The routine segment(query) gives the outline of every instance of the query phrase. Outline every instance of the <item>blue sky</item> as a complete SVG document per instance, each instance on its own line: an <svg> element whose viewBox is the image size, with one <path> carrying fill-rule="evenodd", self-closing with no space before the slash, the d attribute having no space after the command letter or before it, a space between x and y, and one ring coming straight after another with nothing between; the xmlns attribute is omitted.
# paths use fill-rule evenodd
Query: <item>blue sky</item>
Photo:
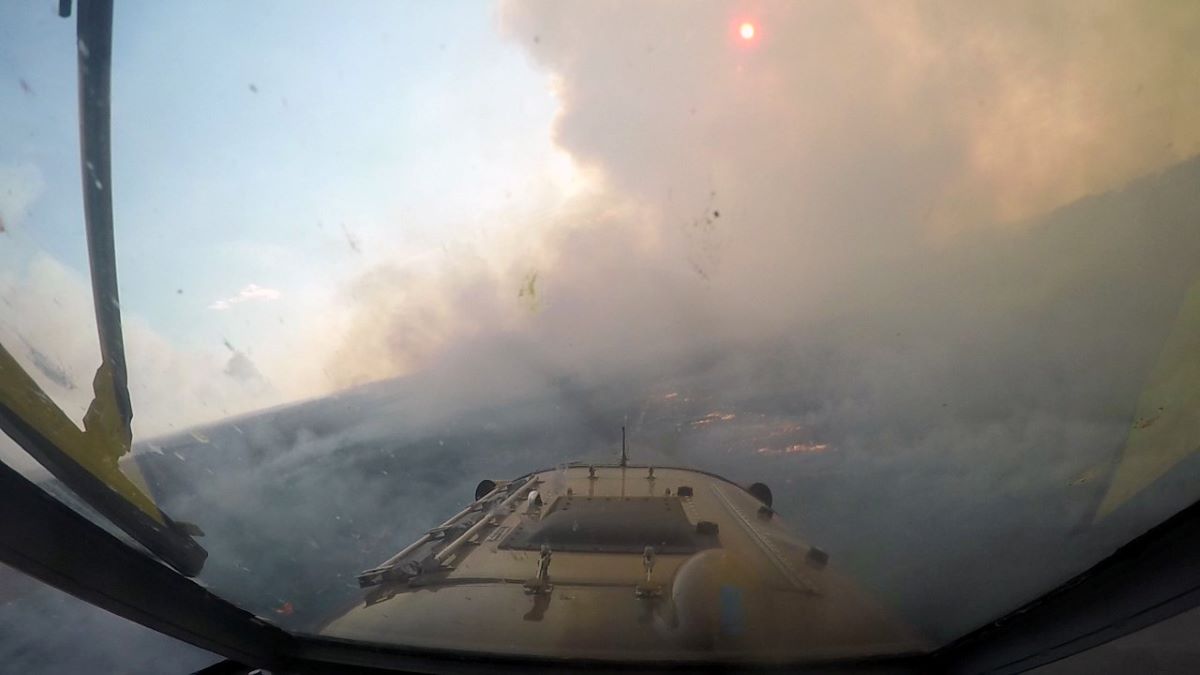
<svg viewBox="0 0 1200 675"><path fill-rule="evenodd" d="M353 303L346 295L354 280L377 266L421 264L458 245L479 248L490 234L548 209L574 179L570 161L551 139L558 104L551 76L537 68L516 42L503 36L494 4L482 2L424 3L359 2L351 6L312 2L118 2L115 13L112 95L114 209L121 296L127 329L145 335L130 361L136 400L139 379L167 379L144 363L180 364L184 352L220 381L232 348L248 354L276 391L224 403L207 417L323 392L321 363L340 340L336 321ZM0 214L7 230L0 242L0 283L34 285L42 299L33 311L11 303L5 310L9 341L33 341L77 381L86 382L95 348L86 286L87 264L80 190L74 20L59 19L51 2L10 5L0 26ZM308 360L304 378L288 361ZM199 400L233 396L209 392Z"/></svg>
<svg viewBox="0 0 1200 675"><path fill-rule="evenodd" d="M484 3L356 3L352 8L326 3L121 3L116 10L113 82L114 199L123 305L173 342L218 344L225 339L244 344L261 338L266 326L303 309L288 299L345 281L377 254L418 255L470 234L481 214L521 196L545 169L555 102L545 74L537 72L517 46L499 37L492 6ZM0 96L7 123L0 128L0 165L33 168L42 184L41 193L18 220L27 241L83 275L86 271L79 186L73 22L57 18L47 2L10 7L0 32L0 69L8 72ZM215 312L210 306L252 284L278 291L280 301L243 312L254 302Z"/></svg>

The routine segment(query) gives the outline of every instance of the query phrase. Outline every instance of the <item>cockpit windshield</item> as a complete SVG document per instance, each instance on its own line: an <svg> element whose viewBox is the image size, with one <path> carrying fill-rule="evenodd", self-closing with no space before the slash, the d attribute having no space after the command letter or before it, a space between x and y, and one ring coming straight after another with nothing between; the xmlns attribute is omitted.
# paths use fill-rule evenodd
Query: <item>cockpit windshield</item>
<svg viewBox="0 0 1200 675"><path fill-rule="evenodd" d="M931 654L1069 581L1200 497L1200 6L1183 3L561 2L546 0L448 3L144 2L68 0L0 8L0 480L25 481L135 552L286 636L512 656L776 663ZM17 618L32 602L8 603L0 587L0 644L39 645ZM0 535L0 562L28 566Z"/></svg>

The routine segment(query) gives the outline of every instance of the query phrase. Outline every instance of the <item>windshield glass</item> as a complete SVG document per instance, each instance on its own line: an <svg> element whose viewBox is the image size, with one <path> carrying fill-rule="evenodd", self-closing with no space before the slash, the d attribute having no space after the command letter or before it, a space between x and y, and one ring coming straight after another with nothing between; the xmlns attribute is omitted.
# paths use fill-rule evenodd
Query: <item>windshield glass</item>
<svg viewBox="0 0 1200 675"><path fill-rule="evenodd" d="M507 3L119 3L113 16L110 126L81 127L79 64L99 63L73 24L39 3L6 6L0 31L0 301L0 459L228 601L291 631L360 640L480 651L660 658L720 655L747 660L874 655L934 649L1050 591L1197 499L1200 414L1200 6L1169 3ZM97 284L96 213L87 200L110 199L118 298ZM123 348L105 337L109 306L117 309ZM111 127L111 162L87 148ZM595 625L655 625L635 638ZM120 370L128 368L128 415Z"/></svg>

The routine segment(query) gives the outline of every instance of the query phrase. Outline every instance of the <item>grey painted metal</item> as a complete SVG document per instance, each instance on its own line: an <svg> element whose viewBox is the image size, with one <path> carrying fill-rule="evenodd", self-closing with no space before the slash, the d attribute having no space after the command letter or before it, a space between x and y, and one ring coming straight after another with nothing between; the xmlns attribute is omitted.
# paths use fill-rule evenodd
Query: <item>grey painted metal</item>
<svg viewBox="0 0 1200 675"><path fill-rule="evenodd" d="M102 360L111 381L111 391L124 433L128 439L133 412L129 396L117 278L112 198L110 107L112 32L112 0L88 1L79 4L77 22L78 82L82 187L84 212L94 306Z"/></svg>

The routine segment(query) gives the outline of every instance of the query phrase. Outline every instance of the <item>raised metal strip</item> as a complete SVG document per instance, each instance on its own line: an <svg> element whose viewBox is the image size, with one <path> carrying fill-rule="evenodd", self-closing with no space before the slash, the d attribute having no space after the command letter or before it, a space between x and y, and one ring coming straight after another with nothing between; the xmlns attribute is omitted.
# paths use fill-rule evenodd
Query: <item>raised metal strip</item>
<svg viewBox="0 0 1200 675"><path fill-rule="evenodd" d="M727 510L743 524L744 528L756 541L772 563L791 584L802 591L814 595L819 594L816 588L800 575L770 540L761 533L753 524L728 498L717 485L710 484L709 487L723 504Z"/></svg>
<svg viewBox="0 0 1200 675"><path fill-rule="evenodd" d="M495 529L486 537L485 541L496 541L504 537L504 536L513 529L508 526L500 526Z"/></svg>
<svg viewBox="0 0 1200 675"><path fill-rule="evenodd" d="M692 502L692 498L679 498L686 516L693 525L697 523L700 519Z"/></svg>
<svg viewBox="0 0 1200 675"><path fill-rule="evenodd" d="M408 589L432 589L462 586L497 585L523 585L529 583L529 578L497 577L439 577L427 579L416 577L408 582ZM585 579L562 581L554 578L553 585L557 588L607 588L634 589L638 584L631 582L618 582L602 580L591 580Z"/></svg>

